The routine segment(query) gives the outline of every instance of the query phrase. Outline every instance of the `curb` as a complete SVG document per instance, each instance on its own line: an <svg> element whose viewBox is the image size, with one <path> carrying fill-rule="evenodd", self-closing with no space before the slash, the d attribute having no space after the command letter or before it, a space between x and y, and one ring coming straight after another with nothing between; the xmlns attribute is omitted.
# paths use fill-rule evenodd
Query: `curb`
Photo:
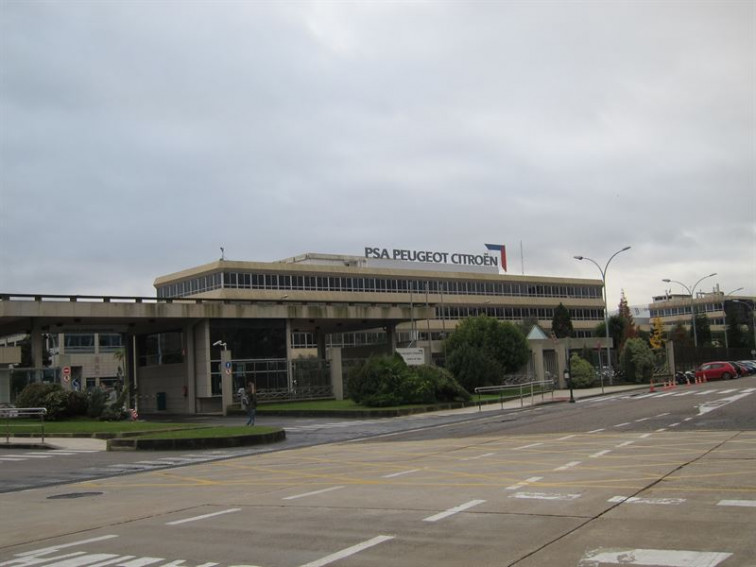
<svg viewBox="0 0 756 567"><path fill-rule="evenodd" d="M269 433L210 438L159 439L122 438L108 439L107 444L107 451L132 450L182 450L228 448L266 444L284 441L286 437L284 429Z"/></svg>

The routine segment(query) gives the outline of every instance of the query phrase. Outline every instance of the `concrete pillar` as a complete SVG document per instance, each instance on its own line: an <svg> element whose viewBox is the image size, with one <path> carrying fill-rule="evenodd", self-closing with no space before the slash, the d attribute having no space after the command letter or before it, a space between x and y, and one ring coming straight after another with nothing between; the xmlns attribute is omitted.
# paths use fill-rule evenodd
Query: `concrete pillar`
<svg viewBox="0 0 756 567"><path fill-rule="evenodd" d="M328 353L330 364L330 375L332 390L332 392L336 400L344 400L343 370L342 367L342 348L331 348Z"/></svg>
<svg viewBox="0 0 756 567"><path fill-rule="evenodd" d="M544 359L544 351L542 342L530 341L530 346L532 353L534 367L535 381L541 381L545 380Z"/></svg>
<svg viewBox="0 0 756 567"><path fill-rule="evenodd" d="M387 343L389 347L392 354L396 352L397 345L397 341L396 324L393 323L386 326L385 330L387 337Z"/></svg>
<svg viewBox="0 0 756 567"><path fill-rule="evenodd" d="M39 328L39 324L35 320L32 324L30 339L31 348L32 366L35 368L44 368L44 343L42 330Z"/></svg>
<svg viewBox="0 0 756 567"><path fill-rule="evenodd" d="M221 350L221 357L220 367L221 375L222 401L222 412L224 416L228 415L228 408L233 402L233 378L231 373L228 373L226 368L227 364L231 364L232 358L232 354L230 350Z"/></svg>
<svg viewBox="0 0 756 567"><path fill-rule="evenodd" d="M566 348L565 342L560 339L556 341L555 348L557 357L558 379L558 388L562 389L567 388L567 385L564 378L564 372L568 367Z"/></svg>
<svg viewBox="0 0 756 567"><path fill-rule="evenodd" d="M317 353L318 359L322 360L326 360L326 338L325 334L319 328L315 332L315 336L317 348Z"/></svg>

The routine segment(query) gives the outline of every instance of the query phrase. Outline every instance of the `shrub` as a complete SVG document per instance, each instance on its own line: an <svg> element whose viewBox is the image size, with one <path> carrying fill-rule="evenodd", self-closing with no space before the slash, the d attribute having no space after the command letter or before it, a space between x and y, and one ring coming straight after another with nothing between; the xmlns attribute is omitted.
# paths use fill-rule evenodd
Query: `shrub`
<svg viewBox="0 0 756 567"><path fill-rule="evenodd" d="M85 392L75 391L68 392L67 407L67 412L69 416L83 416L87 415L88 405L88 397Z"/></svg>
<svg viewBox="0 0 756 567"><path fill-rule="evenodd" d="M371 407L381 407L411 404L430 404L442 401L469 400L470 396L459 384L447 370L430 366L408 367L399 356L387 357L371 357L366 363L352 372L348 379L348 388L351 398L357 403Z"/></svg>
<svg viewBox="0 0 756 567"><path fill-rule="evenodd" d="M94 388L87 393L88 401L87 416L93 418L99 418L104 412L107 400L107 394L102 390L98 388Z"/></svg>
<svg viewBox="0 0 756 567"><path fill-rule="evenodd" d="M652 378L654 369L654 357L653 352L646 342L641 339L628 339L625 344L620 356L620 367L628 381L639 382L648 381Z"/></svg>
<svg viewBox="0 0 756 567"><path fill-rule="evenodd" d="M469 392L462 387L448 370L435 366L423 365L415 368L415 372L420 376L426 376L428 380L432 382L435 394L435 401L440 402L469 401L473 398Z"/></svg>
<svg viewBox="0 0 756 567"><path fill-rule="evenodd" d="M596 379L595 370L589 362L576 354L572 354L570 361L570 375L572 382L572 387L578 389L592 387Z"/></svg>
<svg viewBox="0 0 756 567"><path fill-rule="evenodd" d="M62 391L62 387L57 384L39 382L27 385L17 396L14 403L18 407L26 408L39 407L46 407L45 400L48 394L54 391L58 390Z"/></svg>

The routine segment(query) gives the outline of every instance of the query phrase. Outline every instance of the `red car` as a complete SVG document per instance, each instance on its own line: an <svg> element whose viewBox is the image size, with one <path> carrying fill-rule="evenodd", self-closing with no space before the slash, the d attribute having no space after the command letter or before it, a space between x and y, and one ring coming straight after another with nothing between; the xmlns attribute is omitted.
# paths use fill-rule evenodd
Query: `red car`
<svg viewBox="0 0 756 567"><path fill-rule="evenodd" d="M718 380L726 380L736 378L739 374L736 368L730 362L711 362L703 364L696 370L695 375L697 379L704 379L705 381Z"/></svg>

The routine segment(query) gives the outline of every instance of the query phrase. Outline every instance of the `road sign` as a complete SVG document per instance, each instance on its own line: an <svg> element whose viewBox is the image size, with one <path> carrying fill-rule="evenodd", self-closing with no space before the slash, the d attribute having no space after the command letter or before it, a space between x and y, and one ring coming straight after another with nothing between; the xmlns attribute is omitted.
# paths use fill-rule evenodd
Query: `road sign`
<svg viewBox="0 0 756 567"><path fill-rule="evenodd" d="M70 381L71 373L71 368L68 366L66 366L62 368L63 379L66 383Z"/></svg>

